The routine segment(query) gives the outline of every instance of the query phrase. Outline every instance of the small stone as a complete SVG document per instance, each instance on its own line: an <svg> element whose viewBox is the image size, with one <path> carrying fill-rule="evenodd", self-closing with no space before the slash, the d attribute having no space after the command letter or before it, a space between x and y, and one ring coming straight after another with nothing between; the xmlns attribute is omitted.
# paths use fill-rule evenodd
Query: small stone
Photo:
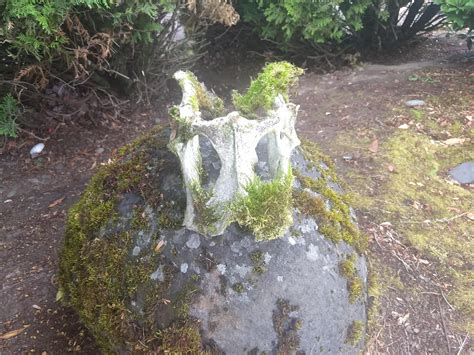
<svg viewBox="0 0 474 355"><path fill-rule="evenodd" d="M217 270L221 275L225 274L226 270L226 266L223 264L218 264L217 266Z"/></svg>
<svg viewBox="0 0 474 355"><path fill-rule="evenodd" d="M197 249L200 245L200 238L198 234L192 234L189 239L186 243L186 246L191 249Z"/></svg>
<svg viewBox="0 0 474 355"><path fill-rule="evenodd" d="M424 106L426 104L425 101L418 99L412 99L414 100L409 100L404 103L409 107L413 107Z"/></svg>
<svg viewBox="0 0 474 355"><path fill-rule="evenodd" d="M466 162L457 166L449 171L449 175L456 181L462 184L469 184L474 183L474 162Z"/></svg>
<svg viewBox="0 0 474 355"><path fill-rule="evenodd" d="M99 155L103 153L104 153L105 149L101 147L97 148L95 152L96 152L97 155Z"/></svg>
<svg viewBox="0 0 474 355"><path fill-rule="evenodd" d="M159 281L162 282L165 280L165 276L163 271L163 267L164 266L160 265L157 270L150 275L150 278L155 281Z"/></svg>
<svg viewBox="0 0 474 355"><path fill-rule="evenodd" d="M43 150L45 146L43 143L39 143L37 144L31 148L30 153L32 159L33 159L40 155Z"/></svg>
<svg viewBox="0 0 474 355"><path fill-rule="evenodd" d="M188 269L188 264L186 263L182 263L180 269L180 270L182 273L186 273Z"/></svg>

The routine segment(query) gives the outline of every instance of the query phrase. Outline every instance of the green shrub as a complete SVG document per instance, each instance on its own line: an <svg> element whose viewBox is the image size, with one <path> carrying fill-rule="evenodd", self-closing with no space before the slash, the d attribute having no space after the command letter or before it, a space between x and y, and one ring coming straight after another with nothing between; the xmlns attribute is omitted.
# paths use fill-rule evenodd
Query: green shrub
<svg viewBox="0 0 474 355"><path fill-rule="evenodd" d="M50 59L59 52L62 47L70 42L70 40L61 28L68 16L70 16L74 6L79 6L84 5L90 7L107 6L107 0L65 0L61 1L55 0L6 0L2 13L3 15L3 28L2 35L15 51L19 58L23 55L30 56L34 56L37 60Z"/></svg>
<svg viewBox="0 0 474 355"><path fill-rule="evenodd" d="M270 0L244 0L239 2L241 14L244 21L252 23L263 38L269 39L288 44L294 41L308 40L315 43L325 43L330 41L341 42L348 32L357 31L362 28L362 16L371 0L356 0L352 1L342 0L283 0L278 2Z"/></svg>
<svg viewBox="0 0 474 355"><path fill-rule="evenodd" d="M5 77L16 85L21 82L24 95L25 81L29 93L17 98L28 97L29 105L39 105L45 97L36 95L53 82L62 82L73 88L79 86L89 91L107 92L111 108L118 109L116 94L127 96L137 92L138 101L150 102L153 93L161 93L163 83L174 71L191 66L201 53L204 45L203 34L208 23L219 22L229 26L235 23L239 17L229 2L223 1L191 0L182 1L170 0L0 0L0 60L7 55L20 67L14 73L10 72ZM175 36L177 31L181 31L185 38ZM5 70L0 69L1 74L5 74Z"/></svg>
<svg viewBox="0 0 474 355"><path fill-rule="evenodd" d="M451 25L452 25L455 30L468 29L474 29L474 1L470 0L435 0L436 3L440 5L442 11Z"/></svg>
<svg viewBox="0 0 474 355"><path fill-rule="evenodd" d="M471 49L472 47L472 31L474 28L474 1L470 0L435 0L436 3L441 6L441 10L446 17L449 24L456 30L469 29L466 37L468 48Z"/></svg>
<svg viewBox="0 0 474 355"><path fill-rule="evenodd" d="M326 58L341 54L348 49L358 50L379 49L397 46L401 42L411 38L420 33L433 30L442 25L446 16L456 29L473 27L473 10L474 4L472 0L438 0L434 2L422 0L285 0L278 1L266 0L239 0L237 4L243 20L251 24L260 37L278 43L284 50L298 52L311 50Z"/></svg>
<svg viewBox="0 0 474 355"><path fill-rule="evenodd" d="M17 133L19 128L17 121L20 115L20 109L17 102L12 95L8 94L0 101L0 136L13 137L13 138L17 137Z"/></svg>

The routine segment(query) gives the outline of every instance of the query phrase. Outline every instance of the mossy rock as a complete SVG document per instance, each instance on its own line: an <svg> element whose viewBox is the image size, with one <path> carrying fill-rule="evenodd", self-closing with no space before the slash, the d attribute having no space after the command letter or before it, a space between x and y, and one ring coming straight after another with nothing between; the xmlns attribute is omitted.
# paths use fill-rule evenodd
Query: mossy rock
<svg viewBox="0 0 474 355"><path fill-rule="evenodd" d="M178 160L166 147L169 129L157 128L148 134L122 149L112 162L99 169L79 201L69 212L64 246L60 258L60 295L78 314L106 353L196 353L204 350L213 353L294 353L314 349L331 353L358 353L363 344L363 339L347 341L346 335L353 324L365 324L367 271L364 258L360 255L362 240L343 194L330 167L319 162L315 146L307 143L293 154L292 163L295 174L293 225L285 235L278 239L258 241L253 234L234 223L220 237L208 238L180 227L185 209L185 194ZM332 226L333 231L324 237L318 225ZM265 179L265 162L261 160L257 172ZM356 296L350 286L355 279L359 283ZM309 205L318 205L319 209L308 209ZM304 193L304 202L296 200Z"/></svg>

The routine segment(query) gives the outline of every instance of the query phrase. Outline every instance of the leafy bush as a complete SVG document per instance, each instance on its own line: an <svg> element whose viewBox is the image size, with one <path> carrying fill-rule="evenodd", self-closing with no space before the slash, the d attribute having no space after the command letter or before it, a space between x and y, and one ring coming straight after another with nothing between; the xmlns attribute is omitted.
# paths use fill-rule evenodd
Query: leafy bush
<svg viewBox="0 0 474 355"><path fill-rule="evenodd" d="M10 50L25 67L18 74L17 78L32 82L42 89L47 85L49 72L68 72L69 76L61 77L67 81L81 81L90 76L92 70L106 70L111 69L108 60L113 54L128 49L127 44L149 43L153 42L153 36L165 27L158 21L160 14L174 10L175 4L173 0L127 0L119 2L104 0L7 0L4 5L3 12L4 25L0 37L10 45Z"/></svg>
<svg viewBox="0 0 474 355"><path fill-rule="evenodd" d="M277 2L269 0L240 0L238 4L244 21L251 23L262 38L277 42L286 49L294 49L301 52L302 47L294 44L304 44L305 47L326 55L333 53L341 54L346 48L355 48L359 50L388 48L396 45L400 42L411 38L421 32L433 30L442 23L444 17L440 12L440 6L430 1L420 0L282 0ZM438 0L443 1L472 2L472 0Z"/></svg>
<svg viewBox="0 0 474 355"><path fill-rule="evenodd" d="M321 0L317 1L311 0L283 0L278 2L270 0L243 0L238 3L243 19L255 25L257 30L264 38L288 44L293 41L308 40L315 43L324 43L330 41L340 42L348 33L357 31L362 28L362 16L372 0Z"/></svg>
<svg viewBox="0 0 474 355"><path fill-rule="evenodd" d="M435 0L436 3L441 6L442 11L451 25L452 25L455 30L459 30L467 28L471 30L474 29L474 1L470 0Z"/></svg>
<svg viewBox="0 0 474 355"><path fill-rule="evenodd" d="M107 105L99 104L102 110L110 109L117 113L120 109L118 96L137 92L137 101L151 102L151 95L159 92L166 78L176 70L188 68L201 54L203 30L208 23L220 22L226 25L233 25L240 17L226 0L75 0L0 0L0 57L5 55L5 49L18 65L17 72L5 74L19 102L39 108L48 97L37 93L57 84L68 89L70 93L82 95L94 91L94 98L106 96ZM83 112L84 108L70 107L68 112Z"/></svg>
<svg viewBox="0 0 474 355"><path fill-rule="evenodd" d="M176 39L174 35L177 29L184 31L185 21L192 17L192 26L197 27L195 17L211 22L220 22L230 25L238 21L238 16L232 6L224 0L199 1L189 0L181 2L174 0L124 0L120 1L108 0L0 0L0 11L3 22L0 31L0 40L8 43L14 56L28 64L40 62L45 72L53 69L47 66L53 62L56 67L61 66L61 59L66 65L66 69L74 73L74 79L81 81L90 74L88 69L110 69L109 58L124 55L129 63L132 59L140 54L139 45L151 47L156 43L187 42L182 39ZM193 28L189 27L183 36L192 38ZM167 47L168 53L156 53L160 55L172 55ZM62 72L65 68L60 68L57 72ZM24 72L19 78L25 78Z"/></svg>
<svg viewBox="0 0 474 355"><path fill-rule="evenodd" d="M13 138L17 137L17 133L19 128L17 121L20 115L20 110L17 102L12 95L8 94L0 101L0 136L13 137Z"/></svg>
<svg viewBox="0 0 474 355"><path fill-rule="evenodd" d="M474 0L435 0L436 3L441 6L441 10L444 14L454 30L468 29L468 32L466 38L468 48L471 49L472 47L472 32L474 28Z"/></svg>

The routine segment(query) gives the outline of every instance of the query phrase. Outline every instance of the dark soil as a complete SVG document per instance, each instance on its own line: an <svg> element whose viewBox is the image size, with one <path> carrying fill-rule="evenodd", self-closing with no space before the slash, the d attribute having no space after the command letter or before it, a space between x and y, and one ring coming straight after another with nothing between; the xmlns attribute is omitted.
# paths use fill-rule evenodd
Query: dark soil
<svg viewBox="0 0 474 355"><path fill-rule="evenodd" d="M3 282L0 291L0 336L12 334L9 339L0 340L0 353L23 353L27 352L59 354L69 352L88 354L99 353L93 341L72 311L55 301L57 289L56 283L57 259L63 236L66 211L78 198L96 166L108 160L116 149L147 130L158 121L166 121L165 107L152 112L136 112L121 120L109 120L98 126L94 126L70 122L60 126L49 138L43 155L33 160L28 156L29 149L39 141L28 135L7 142L0 158L0 278ZM377 62L394 64L371 64L322 75L311 70L301 79L295 101L301 105L298 126L299 134L317 142L335 159L340 172L344 174L345 165L340 152L331 145L337 133L350 127L361 132L374 126L388 132L394 125L386 120L393 106L413 97L414 92L407 78L415 71L425 68L468 71L473 69L466 59L463 40L437 36L422 41L409 50L405 48L399 56L377 57ZM445 302L432 294L416 300L406 298L401 291L393 291L383 297L381 321L386 330L371 335L372 352L395 353L456 353L460 346L459 335L450 324L456 317ZM243 89L262 66L266 57L253 53L242 53L237 56L225 56L206 58L196 70L198 77L218 93L229 99L230 89ZM389 245L383 250L372 240L371 257L385 261L395 272L411 282L418 282L418 278L411 278L399 261L390 256ZM407 308L417 321L408 334L393 314L405 314ZM437 94L441 91L440 85L426 86L427 93ZM361 215L361 226L367 231L372 227ZM431 274L436 271L425 268L418 272ZM445 315L441 327L438 312ZM370 175L370 167L363 166L366 172ZM414 328L424 330L418 335ZM17 334L8 332L19 330Z"/></svg>

